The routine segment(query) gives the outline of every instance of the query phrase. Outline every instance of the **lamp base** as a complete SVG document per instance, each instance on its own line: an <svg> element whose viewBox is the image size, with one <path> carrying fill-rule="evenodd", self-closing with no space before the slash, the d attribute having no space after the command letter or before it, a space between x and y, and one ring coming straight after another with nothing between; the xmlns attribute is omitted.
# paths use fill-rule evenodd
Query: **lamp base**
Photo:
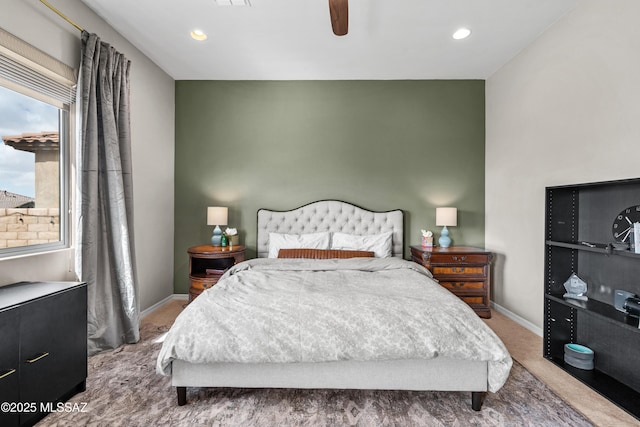
<svg viewBox="0 0 640 427"><path fill-rule="evenodd" d="M442 230L441 235L439 238L438 242L441 247L446 248L450 246L452 242L451 238L449 236L449 232L446 226L444 226Z"/></svg>
<svg viewBox="0 0 640 427"><path fill-rule="evenodd" d="M213 236L212 234L211 242L212 246L221 246L221 241L222 231L218 225L216 225L213 231Z"/></svg>

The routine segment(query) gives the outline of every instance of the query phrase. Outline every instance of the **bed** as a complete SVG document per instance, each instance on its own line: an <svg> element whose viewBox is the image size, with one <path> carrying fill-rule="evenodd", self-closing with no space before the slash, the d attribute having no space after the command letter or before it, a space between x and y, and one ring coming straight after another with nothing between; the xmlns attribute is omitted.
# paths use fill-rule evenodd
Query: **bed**
<svg viewBox="0 0 640 427"><path fill-rule="evenodd" d="M498 390L507 379L512 361L504 345L469 307L436 283L424 267L403 259L403 211L374 212L342 201L323 200L288 211L259 210L257 216L257 258L240 263L230 269L213 288L206 290L181 313L165 339L157 361L157 373L171 376L171 384L176 387L179 405L185 405L187 387L291 388L371 389L453 391L471 392L471 407L480 410L487 392ZM307 248L314 252L361 250L376 255L367 258L356 252L356 258L305 259ZM294 258L276 258L281 253L293 249Z"/></svg>

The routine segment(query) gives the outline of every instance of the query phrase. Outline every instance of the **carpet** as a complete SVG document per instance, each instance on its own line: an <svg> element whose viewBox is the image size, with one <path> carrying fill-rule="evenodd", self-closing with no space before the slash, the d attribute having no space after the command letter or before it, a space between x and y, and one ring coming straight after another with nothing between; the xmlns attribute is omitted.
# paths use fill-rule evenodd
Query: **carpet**
<svg viewBox="0 0 640 427"><path fill-rule="evenodd" d="M589 421L567 404L516 361L505 385L498 393L489 393L480 412L471 410L470 392L432 392L356 390L229 389L187 388L188 405L177 407L175 388L171 387L169 378L155 373L155 362L161 344L154 342L167 328L149 326L142 329L139 343L100 353L89 358L87 390L70 399L72 411L52 413L43 419L37 426L141 426L442 426L592 426Z"/></svg>

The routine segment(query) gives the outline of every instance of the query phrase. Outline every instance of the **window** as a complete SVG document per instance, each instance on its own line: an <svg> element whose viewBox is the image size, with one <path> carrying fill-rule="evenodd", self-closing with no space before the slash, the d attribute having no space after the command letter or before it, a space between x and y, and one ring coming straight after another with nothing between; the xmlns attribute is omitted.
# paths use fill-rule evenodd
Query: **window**
<svg viewBox="0 0 640 427"><path fill-rule="evenodd" d="M68 247L70 238L68 225L69 197L70 107L73 101L75 80L73 70L0 29L0 257L47 251Z"/></svg>

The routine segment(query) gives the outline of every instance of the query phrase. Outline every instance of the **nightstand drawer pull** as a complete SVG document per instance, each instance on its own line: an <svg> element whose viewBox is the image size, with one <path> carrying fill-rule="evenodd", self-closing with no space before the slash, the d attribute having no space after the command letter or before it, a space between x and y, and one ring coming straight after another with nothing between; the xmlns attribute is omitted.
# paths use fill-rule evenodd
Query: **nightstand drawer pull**
<svg viewBox="0 0 640 427"><path fill-rule="evenodd" d="M452 255L452 259L455 261L465 261L467 257L465 256L461 256L459 257L454 255L453 257Z"/></svg>
<svg viewBox="0 0 640 427"><path fill-rule="evenodd" d="M16 370L15 369L11 369L5 372L1 375L0 374L0 379L7 377L16 372Z"/></svg>
<svg viewBox="0 0 640 427"><path fill-rule="evenodd" d="M26 362L29 363L34 363L50 355L50 353L49 352L45 352L36 357L31 359L27 359Z"/></svg>

